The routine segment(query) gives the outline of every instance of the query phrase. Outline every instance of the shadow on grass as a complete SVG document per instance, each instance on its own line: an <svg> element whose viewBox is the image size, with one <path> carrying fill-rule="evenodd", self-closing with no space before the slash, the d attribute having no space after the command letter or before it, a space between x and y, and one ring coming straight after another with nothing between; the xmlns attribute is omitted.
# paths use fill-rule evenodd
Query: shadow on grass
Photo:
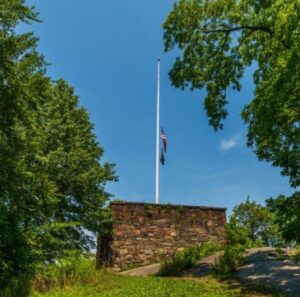
<svg viewBox="0 0 300 297"><path fill-rule="evenodd" d="M241 293L241 296L246 296L250 294L258 297L262 296L279 297L290 297L290 295L284 294L278 290L266 285L267 286L259 285L250 285L242 283L239 280L236 279L232 280L227 280L226 283L227 283L229 288L232 289L240 289Z"/></svg>

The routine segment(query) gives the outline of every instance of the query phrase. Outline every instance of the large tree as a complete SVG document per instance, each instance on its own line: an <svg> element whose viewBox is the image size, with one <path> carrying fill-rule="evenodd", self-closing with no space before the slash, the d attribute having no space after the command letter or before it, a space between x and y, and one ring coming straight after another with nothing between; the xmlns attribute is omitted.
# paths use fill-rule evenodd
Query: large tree
<svg viewBox="0 0 300 297"><path fill-rule="evenodd" d="M300 186L300 34L300 0L180 0L174 6L163 25L165 52L175 49L180 53L169 73L172 84L177 88L206 89L207 94L204 103L209 120L209 124L216 130L223 128L223 121L227 115L226 105L229 99L227 94L229 89L239 91L241 87L240 81L247 66L254 66L253 80L255 88L253 97L242 111L242 117L248 128L247 141L248 146L252 148L260 160L265 160L282 169L281 174L289 178L291 186L296 188ZM280 224L286 240L295 240L300 242L300 235L299 224L300 218L298 192L288 199L281 196L276 200L269 199L269 205L281 215ZM298 207L284 207L286 203Z"/></svg>
<svg viewBox="0 0 300 297"><path fill-rule="evenodd" d="M239 91L241 87L240 81L247 66L254 64L256 69L253 74L253 79L255 86L254 96L248 105L243 110L242 117L248 127L248 145L252 147L260 160L266 160L281 168L282 175L289 177L291 185L295 187L300 185L300 33L300 0L180 0L174 6L163 25L165 50L179 49L180 55L176 60L169 74L173 85L183 89L187 87L194 89L206 88L205 108L211 125L217 130L223 127L223 121L227 115L226 105L229 99L227 92L230 88Z"/></svg>
<svg viewBox="0 0 300 297"><path fill-rule="evenodd" d="M27 296L26 286L30 277L39 263L49 263L71 251L82 251L90 248L93 243L91 233L97 234L101 221L101 209L110 195L104 190L105 183L110 180L115 180L113 165L99 163L104 152L93 133L93 126L85 109L80 106L73 89L63 80L54 81L47 77L44 58L36 51L37 39L32 33L16 34L16 27L19 23L37 21L37 15L32 7L28 7L23 0L0 1L0 174L0 296Z"/></svg>

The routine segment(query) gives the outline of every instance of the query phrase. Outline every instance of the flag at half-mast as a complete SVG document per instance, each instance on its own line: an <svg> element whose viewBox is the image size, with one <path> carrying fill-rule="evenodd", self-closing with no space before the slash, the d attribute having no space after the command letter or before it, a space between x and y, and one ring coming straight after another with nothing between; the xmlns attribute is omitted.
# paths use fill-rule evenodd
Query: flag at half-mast
<svg viewBox="0 0 300 297"><path fill-rule="evenodd" d="M160 136L162 140L162 148L161 150L160 161L163 166L165 163L165 158L164 153L166 153L167 149L167 143L166 136L164 132L163 128L161 128L161 132Z"/></svg>
<svg viewBox="0 0 300 297"><path fill-rule="evenodd" d="M165 164L165 160L164 153L163 149L161 149L160 161L163 166Z"/></svg>
<svg viewBox="0 0 300 297"><path fill-rule="evenodd" d="M163 149L165 153L167 150L167 143L166 136L164 132L163 128L161 128L161 137L163 145Z"/></svg>

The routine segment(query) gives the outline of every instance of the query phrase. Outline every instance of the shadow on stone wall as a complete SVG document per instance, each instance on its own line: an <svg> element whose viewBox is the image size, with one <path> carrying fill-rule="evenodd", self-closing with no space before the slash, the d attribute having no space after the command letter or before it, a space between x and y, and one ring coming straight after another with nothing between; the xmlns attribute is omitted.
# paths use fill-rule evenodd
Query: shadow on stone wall
<svg viewBox="0 0 300 297"><path fill-rule="evenodd" d="M113 237L111 232L109 233L103 233L99 232L97 240L96 262L96 268L99 269L105 267L111 267L114 259L113 254L112 245L112 241Z"/></svg>

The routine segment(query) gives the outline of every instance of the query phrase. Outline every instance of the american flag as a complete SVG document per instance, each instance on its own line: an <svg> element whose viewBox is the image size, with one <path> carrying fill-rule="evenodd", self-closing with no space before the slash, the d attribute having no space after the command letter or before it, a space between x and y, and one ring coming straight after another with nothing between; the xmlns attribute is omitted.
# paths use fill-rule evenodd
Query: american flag
<svg viewBox="0 0 300 297"><path fill-rule="evenodd" d="M167 143L166 136L164 132L163 128L161 128L161 140L162 138L164 152L168 151L167 150Z"/></svg>
<svg viewBox="0 0 300 297"><path fill-rule="evenodd" d="M163 151L163 148L161 151L160 161L163 166L165 163L165 159Z"/></svg>

